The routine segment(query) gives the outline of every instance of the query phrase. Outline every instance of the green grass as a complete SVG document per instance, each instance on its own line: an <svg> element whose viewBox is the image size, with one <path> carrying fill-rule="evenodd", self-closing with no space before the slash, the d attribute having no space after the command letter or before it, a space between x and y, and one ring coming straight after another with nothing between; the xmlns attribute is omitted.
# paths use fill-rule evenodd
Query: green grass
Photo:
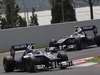
<svg viewBox="0 0 100 75"><path fill-rule="evenodd" d="M87 61L89 62L100 63L100 56L98 56L90 60Z"/></svg>
<svg viewBox="0 0 100 75"><path fill-rule="evenodd" d="M46 44L36 44L34 45L35 49L41 48L45 48L49 46ZM8 52L9 50L0 49L0 53Z"/></svg>
<svg viewBox="0 0 100 75"><path fill-rule="evenodd" d="M0 49L0 53L8 52L9 50Z"/></svg>
<svg viewBox="0 0 100 75"><path fill-rule="evenodd" d="M45 48L49 46L46 44L36 44L35 47L36 49L41 48Z"/></svg>

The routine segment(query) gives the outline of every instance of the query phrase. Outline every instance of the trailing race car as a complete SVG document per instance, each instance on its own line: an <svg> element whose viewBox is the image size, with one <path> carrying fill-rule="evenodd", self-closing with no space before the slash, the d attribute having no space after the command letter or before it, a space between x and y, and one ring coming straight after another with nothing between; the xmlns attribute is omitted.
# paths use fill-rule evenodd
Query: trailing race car
<svg viewBox="0 0 100 75"><path fill-rule="evenodd" d="M93 25L89 26L76 27L80 29L78 30L77 30L73 33L75 34L70 35L69 37L65 37L58 40L57 42L59 45L60 47L61 45L62 49L73 50L73 49L78 50L80 50L88 47L92 45L95 45L100 46L100 35L98 35L97 27ZM88 33L91 32L92 32L93 36L90 36L92 35Z"/></svg>
<svg viewBox="0 0 100 75"><path fill-rule="evenodd" d="M32 44L19 44L21 45L16 45L12 46L10 52L10 56L4 57L3 60L3 64L5 72L11 72L15 70L20 70L28 72L36 72L40 67L41 65L42 69L49 69L59 67L57 68L64 69L72 65L72 61L69 61L68 56L64 53L66 52L59 52L55 54L53 54L50 52L43 51L37 50L33 50L32 48ZM18 55L18 58L15 52L17 50L25 50L21 56ZM55 65L53 64L54 62L55 64Z"/></svg>

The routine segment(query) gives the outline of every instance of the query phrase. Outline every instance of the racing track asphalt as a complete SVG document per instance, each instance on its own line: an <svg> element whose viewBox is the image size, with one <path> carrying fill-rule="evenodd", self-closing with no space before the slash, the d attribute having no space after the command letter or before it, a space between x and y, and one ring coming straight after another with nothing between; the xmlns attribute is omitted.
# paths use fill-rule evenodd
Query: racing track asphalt
<svg viewBox="0 0 100 75"><path fill-rule="evenodd" d="M5 73L3 69L2 62L2 58L0 61L1 62L0 69L0 75L15 75L13 74L18 75L100 75L100 65L96 65L88 67L75 67L68 69L62 70L58 70L56 69L52 71L44 71L36 73L31 73L23 72L19 72ZM100 55L100 47L96 47L96 48L85 49L81 51L75 51L69 52L67 53L69 57L73 60L86 57L89 57L93 56ZM6 55L8 55L8 53L2 53L1 55L0 53L0 58L1 58ZM18 54L20 54L19 52Z"/></svg>

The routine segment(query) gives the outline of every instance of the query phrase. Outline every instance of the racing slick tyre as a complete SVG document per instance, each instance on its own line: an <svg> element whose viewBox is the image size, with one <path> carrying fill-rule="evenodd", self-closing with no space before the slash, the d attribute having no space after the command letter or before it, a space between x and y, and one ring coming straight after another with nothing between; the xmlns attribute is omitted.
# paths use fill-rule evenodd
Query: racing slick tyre
<svg viewBox="0 0 100 75"><path fill-rule="evenodd" d="M81 50L81 46L80 41L78 38L76 41L76 48L77 50Z"/></svg>
<svg viewBox="0 0 100 75"><path fill-rule="evenodd" d="M14 59L13 61L12 57L4 57L3 60L3 64L5 72L13 72L14 68Z"/></svg>
<svg viewBox="0 0 100 75"><path fill-rule="evenodd" d="M26 58L28 59L24 59L24 67L25 65L24 70L27 72L36 72L37 71L37 67L38 66L34 65L34 63L31 58Z"/></svg>
<svg viewBox="0 0 100 75"><path fill-rule="evenodd" d="M94 39L97 46L100 47L100 34L98 37L97 35Z"/></svg>
<svg viewBox="0 0 100 75"><path fill-rule="evenodd" d="M78 38L80 39L76 39L76 49L78 50L82 50L83 49L85 44L82 42L84 42L82 38Z"/></svg>
<svg viewBox="0 0 100 75"><path fill-rule="evenodd" d="M69 60L67 55L64 53L58 53L57 57L61 59L58 61L59 68L62 69L66 69L67 68L69 64L66 62Z"/></svg>
<svg viewBox="0 0 100 75"><path fill-rule="evenodd" d="M57 57L62 59L60 60L62 61L68 61L68 57L67 54L63 53L58 53Z"/></svg>

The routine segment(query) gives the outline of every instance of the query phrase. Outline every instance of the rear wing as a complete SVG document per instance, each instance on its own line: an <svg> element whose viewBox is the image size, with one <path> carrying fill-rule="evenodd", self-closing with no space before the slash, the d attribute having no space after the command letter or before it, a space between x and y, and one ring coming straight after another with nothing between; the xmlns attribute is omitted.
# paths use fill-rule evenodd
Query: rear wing
<svg viewBox="0 0 100 75"><path fill-rule="evenodd" d="M94 31L92 32L96 35L98 32L97 27L95 25L91 25L89 26L85 26L81 27L81 28L83 32L90 31Z"/></svg>
<svg viewBox="0 0 100 75"><path fill-rule="evenodd" d="M34 46L34 43L24 43L26 44L22 44L12 45L11 48L12 49L16 51L17 50L25 50L26 49L28 45Z"/></svg>
<svg viewBox="0 0 100 75"><path fill-rule="evenodd" d="M82 29L82 31L95 31L96 30L97 32L97 27L95 25L91 25L89 26L85 26L81 27Z"/></svg>

